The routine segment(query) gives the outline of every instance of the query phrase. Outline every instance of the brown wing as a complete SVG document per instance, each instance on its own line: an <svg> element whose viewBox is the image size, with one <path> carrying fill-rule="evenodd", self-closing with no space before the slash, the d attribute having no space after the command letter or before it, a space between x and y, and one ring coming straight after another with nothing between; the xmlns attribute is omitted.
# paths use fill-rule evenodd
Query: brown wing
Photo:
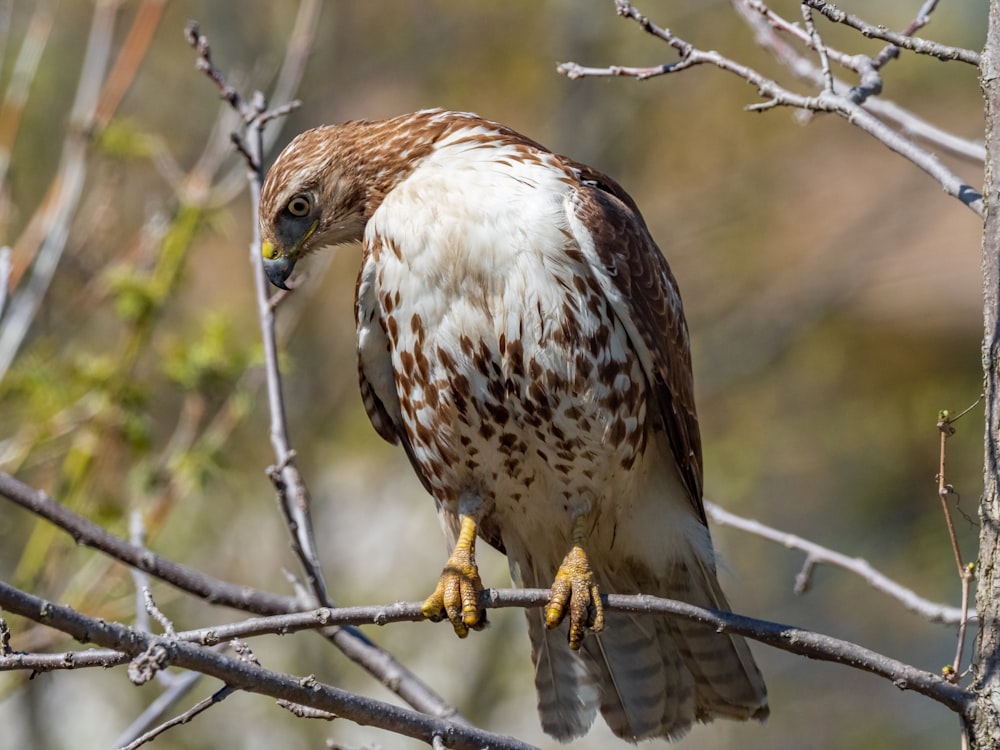
<svg viewBox="0 0 1000 750"><path fill-rule="evenodd" d="M594 254L610 290L612 304L630 334L639 338L633 344L643 360L651 390L651 404L660 428L665 431L682 480L701 519L705 521L702 493L703 483L701 440L695 407L688 332L677 284L666 260L652 238L634 201L615 181L583 165L564 160L578 174L582 184L576 191L574 202L576 216L592 237Z"/></svg>

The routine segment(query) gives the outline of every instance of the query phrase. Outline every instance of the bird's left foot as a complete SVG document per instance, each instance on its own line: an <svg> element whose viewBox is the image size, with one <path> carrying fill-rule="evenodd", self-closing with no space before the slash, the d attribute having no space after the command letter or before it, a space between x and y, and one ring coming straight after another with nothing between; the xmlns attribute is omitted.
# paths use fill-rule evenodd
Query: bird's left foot
<svg viewBox="0 0 1000 750"><path fill-rule="evenodd" d="M488 624L485 610L480 607L479 599L484 589L475 559L474 550L476 531L475 521L470 517L463 515L459 539L443 570L435 590L422 604L423 615L433 621L439 621L447 616L459 638L466 638L470 629L481 630Z"/></svg>
<svg viewBox="0 0 1000 750"><path fill-rule="evenodd" d="M580 649L586 631L599 632L604 628L604 614L598 588L586 553L581 544L574 544L558 569L552 588L551 596L545 610L545 620L547 628L557 627L568 613L570 617L569 638L569 645L572 650Z"/></svg>

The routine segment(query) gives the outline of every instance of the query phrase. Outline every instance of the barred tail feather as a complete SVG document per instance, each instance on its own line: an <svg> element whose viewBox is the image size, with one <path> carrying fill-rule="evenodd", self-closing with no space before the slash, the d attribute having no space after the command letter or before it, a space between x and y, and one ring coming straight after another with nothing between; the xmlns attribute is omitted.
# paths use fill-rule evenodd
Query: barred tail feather
<svg viewBox="0 0 1000 750"><path fill-rule="evenodd" d="M677 619L666 621L669 626L660 633L661 649L677 648L696 683L695 698L697 719L705 722L717 717L740 720L755 719L763 721L769 715L764 680L743 637L720 634L713 628L699 623ZM693 570L689 570L683 594L668 592L663 595L682 599L696 605L729 611L729 605L713 571L700 561Z"/></svg>
<svg viewBox="0 0 1000 750"><path fill-rule="evenodd" d="M563 742L585 735L593 723L599 703L599 689L586 665L580 657L569 649L564 629L550 630L545 625L541 609L528 609L526 613L528 621L528 630L532 648L532 659L535 666L535 682L538 698L538 709L543 729L548 734Z"/></svg>
<svg viewBox="0 0 1000 750"><path fill-rule="evenodd" d="M595 719L600 701L600 691L591 672L578 654L570 650L564 628L550 630L545 626L543 609L525 609L532 660L535 667L535 682L540 720L544 731L563 743L587 734ZM515 586L522 588L547 588L551 583L550 579L542 580L535 568L535 562L526 547L521 546L519 538L513 537L508 545L508 559L512 581Z"/></svg>
<svg viewBox="0 0 1000 750"><path fill-rule="evenodd" d="M661 735L662 716L666 713L677 716L682 727L674 735L675 739L685 732L694 718L694 694L692 680L676 651L661 654L656 622L650 618L639 618L622 613L608 612L605 616L605 629L601 634L584 640L582 651L601 688L601 713L614 734L631 742Z"/></svg>

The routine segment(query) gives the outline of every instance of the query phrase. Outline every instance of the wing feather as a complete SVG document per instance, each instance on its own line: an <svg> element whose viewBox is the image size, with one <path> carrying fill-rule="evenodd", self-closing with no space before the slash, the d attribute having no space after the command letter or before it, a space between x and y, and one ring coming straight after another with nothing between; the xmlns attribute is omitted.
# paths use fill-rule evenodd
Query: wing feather
<svg viewBox="0 0 1000 750"><path fill-rule="evenodd" d="M651 403L658 420L657 426L665 431L682 480L701 521L706 521L702 499L703 477L701 439L695 407L689 338L678 286L667 262L652 238L634 201L616 182L589 167L566 160L581 182L571 197L570 224L581 249L588 257L613 308L628 332L633 346L642 361L651 390Z"/></svg>

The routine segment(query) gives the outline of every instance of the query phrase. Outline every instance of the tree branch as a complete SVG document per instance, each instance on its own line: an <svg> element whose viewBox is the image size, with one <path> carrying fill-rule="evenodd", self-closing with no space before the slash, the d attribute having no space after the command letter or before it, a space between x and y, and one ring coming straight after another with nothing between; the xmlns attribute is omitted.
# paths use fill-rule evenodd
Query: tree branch
<svg viewBox="0 0 1000 750"><path fill-rule="evenodd" d="M361 696L321 683L310 677L298 677L274 672L244 660L234 659L200 646L177 639L141 633L120 624L90 618L71 609L22 592L0 580L0 605L6 610L66 633L79 640L122 651L134 659L140 658L147 669L161 669L167 666L175 666L200 672L218 679L232 688L294 702L308 707L331 712L361 725L372 726L432 743L435 737L441 737L446 746L460 750L478 750L487 747L503 750L531 750L532 746L510 737L494 734L457 722L439 718Z"/></svg>
<svg viewBox="0 0 1000 750"><path fill-rule="evenodd" d="M929 601L876 570L864 559L846 555L790 533L784 532L754 520L745 518L732 513L707 500L704 507L712 523L737 529L780 544L786 548L799 550L807 554L807 566L811 567L817 563L835 566L853 573L865 580L870 586L900 602L905 608L931 621L951 625L962 623L962 609ZM808 575L800 575L796 582L795 593L800 594L808 590Z"/></svg>
<svg viewBox="0 0 1000 750"><path fill-rule="evenodd" d="M935 155L902 136L849 98L830 91L822 91L814 96L803 96L790 91L772 79L715 51L700 50L671 32L652 23L625 0L615 0L619 14L634 20L648 33L664 41L680 53L681 59L674 63L644 68L633 68L614 66L602 68L586 67L570 62L560 64L556 69L572 79L588 76L631 76L641 80L655 76L678 72L699 65L708 64L738 76L755 87L765 101L747 106L748 111L762 111L780 106L836 114L875 138L889 148L913 163L937 181L946 193L957 199L981 217L983 213L982 195L945 166Z"/></svg>
<svg viewBox="0 0 1000 750"><path fill-rule="evenodd" d="M759 0L732 0L733 9L755 30L758 44L772 52L779 62L799 78L817 86L823 85L823 77L820 68L777 34L775 30L791 35L807 46L811 43L809 36L799 25L787 21ZM983 143L959 137L934 125L891 101L880 96L863 98L863 106L884 121L895 124L902 134L913 136L932 145L935 149L980 165L985 161L985 148ZM827 52L841 65L862 77L862 87L871 86L863 80L868 70L874 68L873 64L857 65L858 58L870 59L863 55L849 55L827 47ZM857 89L835 77L835 92L851 99Z"/></svg>
<svg viewBox="0 0 1000 750"><path fill-rule="evenodd" d="M274 615L301 610L304 606L297 597L284 596L226 582L191 568L164 558L144 548L133 545L64 507L42 491L34 489L0 470L0 495L49 521L72 536L76 543L92 548L129 566L137 568L179 589L213 604L261 615ZM335 628L322 634L334 643L340 650L415 708L429 714L461 720L455 708L429 688L410 670L355 630Z"/></svg>
<svg viewBox="0 0 1000 750"><path fill-rule="evenodd" d="M860 32L865 37L880 39L898 47L918 53L935 57L943 61L957 60L979 67L980 55L977 51L954 47L894 32L884 27L872 25L853 15L843 11L831 3L820 0L801 0L802 4L818 11L833 22L846 25Z"/></svg>
<svg viewBox="0 0 1000 750"><path fill-rule="evenodd" d="M32 488L0 470L0 495L29 511L47 520L72 536L76 543L96 550L129 566L139 569L211 604L226 606L243 611L261 614L276 614L300 608L295 598L261 591L223 581L181 564L165 559L145 548L131 544L95 523L78 515L53 499L47 493Z"/></svg>
<svg viewBox="0 0 1000 750"><path fill-rule="evenodd" d="M684 602L643 595L612 595L601 595L607 610L646 615L667 615L706 624L721 632L737 634L792 653L848 666L888 679L900 689L914 691L939 702L963 716L970 710L974 697L972 692L953 684L943 677L914 667L858 645L826 635L786 625L696 606ZM274 617L256 618L242 622L177 633L175 639L160 639L165 641L211 645L227 639L296 632L336 625L359 625L425 621L420 601L393 604L332 609L324 608ZM66 618L53 618L50 611L58 606L35 598L0 582L0 607L78 637L79 628L66 629ZM524 608L545 606L552 593L546 589L493 589L483 592L480 603L486 608ZM122 638L112 644L88 632L85 640L121 650L134 657ZM336 710L301 701L306 705L327 710ZM0 657L0 669L6 668L7 659ZM25 605L28 597L38 603ZM74 612L76 618L85 617Z"/></svg>

